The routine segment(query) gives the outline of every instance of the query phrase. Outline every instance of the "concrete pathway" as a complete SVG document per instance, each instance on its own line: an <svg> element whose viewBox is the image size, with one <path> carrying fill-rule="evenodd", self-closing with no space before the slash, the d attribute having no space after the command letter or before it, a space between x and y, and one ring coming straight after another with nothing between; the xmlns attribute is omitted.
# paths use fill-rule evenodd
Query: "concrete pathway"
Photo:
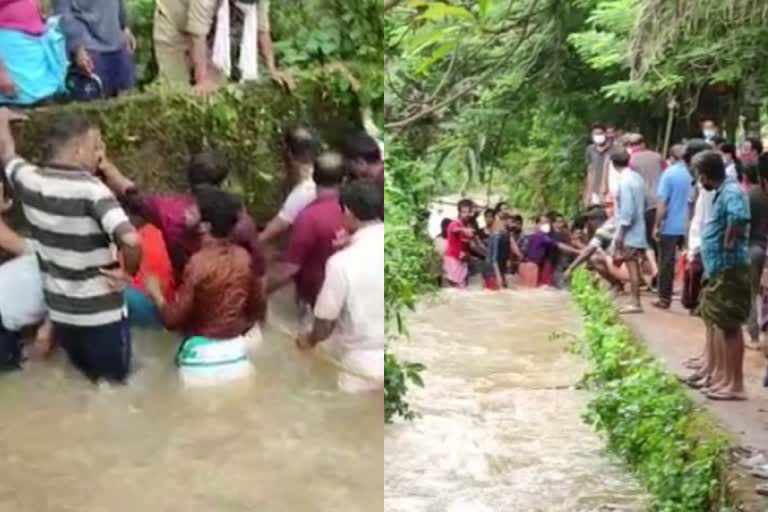
<svg viewBox="0 0 768 512"><path fill-rule="evenodd" d="M699 355L703 351L705 331L703 323L699 318L693 317L677 303L668 311L660 311L650 306L654 297L644 297L645 314L639 315L628 315L624 318L639 340L645 344L651 354L664 363L670 372L680 375L688 375L691 371L684 368L683 364L688 358ZM708 400L703 394L695 390L689 390L689 394L696 403L707 409L724 429L733 434L735 443L744 446L750 446L768 452L768 389L761 386L766 366L766 359L759 351L747 350L745 361L745 383L748 400L740 402L725 402ZM753 504L743 510L768 511L768 499L761 499L755 495ZM739 487L745 490L753 489L758 480L741 478Z"/></svg>

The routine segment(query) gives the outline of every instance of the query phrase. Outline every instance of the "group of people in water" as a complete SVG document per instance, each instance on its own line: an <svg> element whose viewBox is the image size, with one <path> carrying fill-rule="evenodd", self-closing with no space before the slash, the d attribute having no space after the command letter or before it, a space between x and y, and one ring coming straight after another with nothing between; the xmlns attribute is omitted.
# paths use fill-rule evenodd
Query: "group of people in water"
<svg viewBox="0 0 768 512"><path fill-rule="evenodd" d="M26 116L0 107L0 158L3 168L0 208L5 214L18 203L25 219L16 226L0 220L0 248L12 257L0 265L0 368L19 369L27 357L44 357L58 346L65 351L72 364L91 380L126 381L131 369L131 326L162 327L182 334L176 362L186 383L227 380L251 373L248 349L260 336L260 326L267 320L267 295L291 283L295 283L300 325L297 346L304 351L332 338L335 358L351 372L339 374L339 387L352 392L382 389L384 360L383 247L383 163L381 145L364 131L349 136L340 152L324 150L312 129L296 127L285 134L285 163L292 189L279 213L260 231L237 197L223 190L228 174L227 162L212 149L192 156L186 170L188 191L177 193L149 193L126 176L108 157L97 126L81 115L68 113L53 118L48 129L44 163L32 163L17 154L10 125ZM288 237L283 254L274 265L267 265L262 247L282 236Z"/></svg>
<svg viewBox="0 0 768 512"><path fill-rule="evenodd" d="M458 204L459 219L445 219L435 245L443 261L443 281L450 286L465 287L471 274L482 274L485 288L493 290L508 286L508 275L518 273L521 285L563 287L574 270L583 264L596 273L621 297L629 284L628 302L619 308L620 314L643 314L642 290L657 295L651 306L662 311L671 308L677 281L683 306L704 321L706 333L703 352L685 363L693 373L680 379L690 386L701 390L711 400L744 400L743 373L745 330L752 347L766 349L762 334L765 330L763 275L768 245L768 154L764 154L759 137L746 137L738 147L722 138L716 122L705 120L697 137L672 146L666 159L645 145L643 136L637 133L619 134L613 127L597 123L592 127L592 141L586 150L586 170L582 212L570 224L556 211L534 217L534 228L525 234L521 215L512 215L504 201L484 212L485 228L479 225L480 210L467 198Z"/></svg>
<svg viewBox="0 0 768 512"><path fill-rule="evenodd" d="M125 0L0 0L0 104L31 105L58 98L65 98L83 101L116 96L137 86L135 54L138 45L149 45L150 41L138 41L132 31ZM230 61L230 2L217 0L156 0L155 5L152 45L160 79L168 83L193 86L199 93L208 93L217 89L232 73ZM272 45L269 17L269 0L231 3L242 13L243 25L239 66L241 79L254 80L259 78L258 62L260 54L271 78L288 87L293 87L293 81L289 74L277 68Z"/></svg>

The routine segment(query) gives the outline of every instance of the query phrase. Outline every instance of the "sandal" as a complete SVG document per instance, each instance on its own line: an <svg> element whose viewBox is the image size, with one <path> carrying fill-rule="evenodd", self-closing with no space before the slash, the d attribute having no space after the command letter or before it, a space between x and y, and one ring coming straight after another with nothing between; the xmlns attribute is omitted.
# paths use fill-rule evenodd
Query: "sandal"
<svg viewBox="0 0 768 512"><path fill-rule="evenodd" d="M657 309L664 310L666 310L670 309L671 304L667 301L663 300L657 300L652 303L652 306Z"/></svg>
<svg viewBox="0 0 768 512"><path fill-rule="evenodd" d="M745 394L741 393L735 393L723 390L723 391L710 392L705 395L708 399L718 401L744 401L747 399Z"/></svg>
<svg viewBox="0 0 768 512"><path fill-rule="evenodd" d="M629 305L631 306L625 306L619 309L618 313L621 315L635 314L639 314L643 313L643 311L642 307L638 306L633 306Z"/></svg>

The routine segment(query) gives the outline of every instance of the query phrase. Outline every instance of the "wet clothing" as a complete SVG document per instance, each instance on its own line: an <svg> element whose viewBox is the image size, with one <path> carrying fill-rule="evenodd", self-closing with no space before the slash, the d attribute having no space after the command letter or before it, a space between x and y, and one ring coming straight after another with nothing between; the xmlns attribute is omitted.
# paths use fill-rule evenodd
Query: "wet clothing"
<svg viewBox="0 0 768 512"><path fill-rule="evenodd" d="M114 241L135 231L114 195L98 178L85 171L61 165L38 167L16 157L6 166L6 175L16 195L21 201L29 225L43 280L43 288L51 320L55 323L73 326L106 326L120 321L125 317L123 293L114 291L101 270L118 268Z"/></svg>
<svg viewBox="0 0 768 512"><path fill-rule="evenodd" d="M322 286L325 275L325 270L327 261L335 251L334 240L344 230L343 215L339 202L338 194L334 192L320 195L300 213L293 225L290 237L283 259L287 263L298 266L299 270L294 279L298 299L313 307Z"/></svg>
<svg viewBox="0 0 768 512"><path fill-rule="evenodd" d="M528 236L525 252L525 256L527 261L535 263L539 265L549 260L550 255L554 247L554 242L550 235L538 229Z"/></svg>
<svg viewBox="0 0 768 512"><path fill-rule="evenodd" d="M227 240L217 240L205 245L189 260L175 298L160 309L161 320L167 328L180 331L187 336L201 336L216 339L229 339L242 335L257 322L264 319L266 303L260 280L255 279L251 259L245 249Z"/></svg>
<svg viewBox="0 0 768 512"><path fill-rule="evenodd" d="M749 267L745 264L722 267L708 279L702 291L698 308L698 312L704 321L721 329L731 330L740 328L748 319L752 302L750 290Z"/></svg>
<svg viewBox="0 0 768 512"><path fill-rule="evenodd" d="M495 268L497 264L501 275L504 276L507 272L509 257L509 236L505 229L504 230L491 234L488 239L488 249L484 263L483 274L483 278L496 277Z"/></svg>
<svg viewBox="0 0 768 512"><path fill-rule="evenodd" d="M641 175L630 169L625 169L622 173L619 186L619 192L617 196L616 221L619 226L624 228L624 245L628 248L644 249L648 247L645 215L646 211L645 204L645 184Z"/></svg>
<svg viewBox="0 0 768 512"><path fill-rule="evenodd" d="M470 237L460 230L466 228L463 222L459 220L454 220L448 225L447 232L447 243L445 251L445 256L457 259L461 259L462 255L464 252L464 246L466 242Z"/></svg>
<svg viewBox="0 0 768 512"><path fill-rule="evenodd" d="M47 313L43 292L42 278L31 240L29 241L25 253L10 260L0 265L0 315L3 327L8 331L19 332L24 328L38 324L43 321Z"/></svg>
<svg viewBox="0 0 768 512"><path fill-rule="evenodd" d="M188 260L200 249L200 241L197 233L192 233L187 229L185 221L185 212L196 203L192 194L177 193L165 194L144 194L139 190L135 189L129 192L139 194L144 208L151 223L159 228L162 232L173 267L176 281L180 279ZM232 236L233 241L244 248L250 253L256 277L260 278L265 274L266 268L264 256L258 238L258 231L252 217L243 209Z"/></svg>
<svg viewBox="0 0 768 512"><path fill-rule="evenodd" d="M20 332L6 328L3 323L2 315L0 313L0 372L16 370L21 368L22 356L22 338Z"/></svg>
<svg viewBox="0 0 768 512"><path fill-rule="evenodd" d="M139 270L132 280L133 286L140 290L145 290L145 279L149 274L157 277L161 285L164 297L168 300L172 299L175 294L175 282L172 267L162 232L152 224L145 224L138 229L142 245L142 259Z"/></svg>
<svg viewBox="0 0 768 512"><path fill-rule="evenodd" d="M704 227L700 251L704 268L704 275L706 279L716 275L723 269L735 266L749 265L748 247L750 214L749 205L746 195L741 189L737 181L731 178L727 178L716 190L710 216ZM724 236L729 225L741 226L732 249L726 249L723 245Z"/></svg>
<svg viewBox="0 0 768 512"><path fill-rule="evenodd" d="M382 388L384 374L384 349L385 345L384 306L384 226L382 222L364 227L354 234L349 245L329 258L326 269L326 277L314 308L314 318L336 322L333 339L336 355L344 365L371 377L371 382L342 372L339 378L339 388L351 392Z"/></svg>
<svg viewBox="0 0 768 512"><path fill-rule="evenodd" d="M454 285L460 287L465 287L469 273L469 266L466 262L454 257L444 254L443 259L443 274L446 280L447 280Z"/></svg>
<svg viewBox="0 0 768 512"><path fill-rule="evenodd" d="M248 357L246 339L242 336L226 340L212 339L200 336L195 336L187 339L183 342L178 353L176 361L182 381L186 386L196 386L218 384L239 379L250 376L253 372L253 367Z"/></svg>
<svg viewBox="0 0 768 512"><path fill-rule="evenodd" d="M103 325L86 327L62 324L54 322L54 334L56 341L65 351L72 364L91 380L95 382L102 379L119 382L125 381L130 371L131 357L131 338L129 325L127 319L121 319L115 322Z"/></svg>

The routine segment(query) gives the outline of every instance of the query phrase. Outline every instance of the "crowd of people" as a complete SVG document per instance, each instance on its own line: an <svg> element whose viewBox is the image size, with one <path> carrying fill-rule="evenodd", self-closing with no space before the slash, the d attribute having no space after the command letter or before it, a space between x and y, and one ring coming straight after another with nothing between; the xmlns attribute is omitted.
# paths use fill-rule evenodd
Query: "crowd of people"
<svg viewBox="0 0 768 512"><path fill-rule="evenodd" d="M448 286L465 287L471 274L482 274L485 288L494 290L508 286L508 275L518 273L521 285L562 287L574 270L583 264L606 281L618 297L626 295L625 288L629 286L628 301L619 307L620 314L643 314L642 292L653 294L652 308L669 310L678 291L683 306L703 320L706 332L702 352L685 363L693 372L680 380L714 400L745 400L743 369L745 345L766 350L762 335L768 318L762 313L766 303L763 276L768 246L768 160L759 137L745 137L738 145L722 137L718 124L711 120L704 120L696 137L672 146L666 157L647 147L641 133L622 133L613 126L594 123L585 156L586 164L582 211L570 225L556 212L536 216L534 229L524 234L522 217L510 214L506 202L484 212L485 227L479 227L479 212L472 201L464 199L458 205L459 219L445 219L434 247L443 260L443 282Z"/></svg>
<svg viewBox="0 0 768 512"><path fill-rule="evenodd" d="M17 203L25 220L16 225L0 217L0 249L12 257L0 265L0 369L20 369L27 358L44 358L59 346L74 366L93 381L125 382L131 371L131 325L168 329L182 335L176 362L186 383L242 377L252 370L247 351L266 319L268 294L293 283L296 289L299 332L297 346L304 351L331 339L336 358L353 372L340 374L338 386L347 391L379 390L383 385L384 360L383 161L378 142L365 132L351 135L339 152L324 149L317 135L309 128L290 129L285 135L286 174L293 187L278 214L261 231L237 197L223 190L228 174L227 162L211 149L192 156L186 169L188 190L177 193L151 193L127 177L109 158L97 126L79 114L67 113L54 118L47 129L45 163L35 164L17 155L10 123L26 119L20 114L0 107L0 160L4 168L0 197L0 211L5 215ZM282 236L287 238L282 256L273 264L266 261L262 247Z"/></svg>
<svg viewBox="0 0 768 512"><path fill-rule="evenodd" d="M62 97L81 101L116 96L137 86L135 54L138 44L150 44L134 37L124 0L0 0L0 104L27 106ZM152 45L160 79L173 84L192 87L201 94L217 90L231 74L230 53L230 3L213 0L156 0L155 5ZM277 68L272 45L269 18L269 0L261 0L254 2L233 2L241 12L244 19L239 66L241 79L259 79L258 63L260 54L271 78L290 88L294 84L289 74Z"/></svg>

